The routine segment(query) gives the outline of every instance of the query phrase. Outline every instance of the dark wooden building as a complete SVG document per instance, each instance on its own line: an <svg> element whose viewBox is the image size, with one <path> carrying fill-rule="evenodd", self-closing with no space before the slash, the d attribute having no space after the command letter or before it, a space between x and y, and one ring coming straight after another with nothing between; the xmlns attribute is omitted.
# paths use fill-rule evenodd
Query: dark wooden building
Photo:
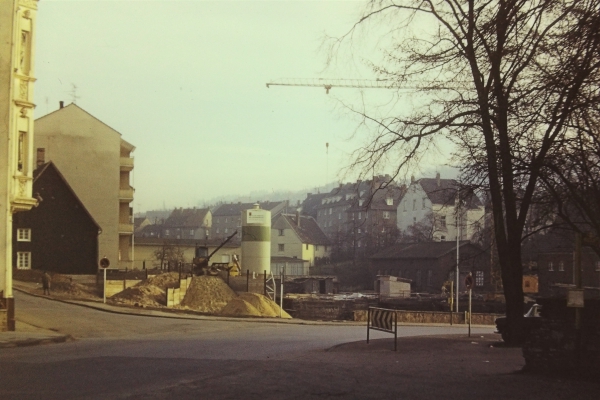
<svg viewBox="0 0 600 400"><path fill-rule="evenodd" d="M416 292L439 293L445 281L450 280L455 281L456 261L456 242L445 241L442 242L399 243L377 253L370 258L371 264L371 272L373 276L380 275L389 275L412 280L411 290ZM468 241L461 241L459 251L460 290L464 291L464 279L469 272L473 275L475 283L473 290L477 292L487 292L492 290L489 256L481 247Z"/></svg>
<svg viewBox="0 0 600 400"><path fill-rule="evenodd" d="M37 269L69 274L96 274L98 267L98 236L101 231L99 227L55 165L51 162L39 166L34 173L33 192L39 201L38 206L27 212L16 213L13 218L13 266L22 269Z"/></svg>

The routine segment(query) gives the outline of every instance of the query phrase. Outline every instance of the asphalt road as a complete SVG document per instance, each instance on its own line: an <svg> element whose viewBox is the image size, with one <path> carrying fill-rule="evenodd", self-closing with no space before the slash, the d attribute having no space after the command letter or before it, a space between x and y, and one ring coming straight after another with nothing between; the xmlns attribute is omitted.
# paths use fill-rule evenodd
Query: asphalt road
<svg viewBox="0 0 600 400"><path fill-rule="evenodd" d="M500 349L492 346L498 339L491 328L473 329L473 338L466 338L465 327L428 327L406 326L400 328L399 351L393 353L390 335L380 332L372 332L373 343L365 344L366 327L359 326L269 324L247 321L186 320L113 314L18 293L16 297L18 320L71 335L77 339L68 343L0 350L0 398L21 399L167 399L299 399L346 398L350 399L447 398L568 398L547 395L567 395L574 385L561 385L554 380L517 374L523 364L519 349ZM585 399L592 382L577 386L577 399Z"/></svg>

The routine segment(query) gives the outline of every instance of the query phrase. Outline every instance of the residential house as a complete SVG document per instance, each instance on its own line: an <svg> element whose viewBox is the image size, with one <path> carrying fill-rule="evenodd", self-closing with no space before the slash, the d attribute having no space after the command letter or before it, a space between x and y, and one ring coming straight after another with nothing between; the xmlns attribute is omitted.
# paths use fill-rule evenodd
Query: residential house
<svg viewBox="0 0 600 400"><path fill-rule="evenodd" d="M136 234L140 232L147 226L152 224L150 220L146 217L135 217L134 220L134 233Z"/></svg>
<svg viewBox="0 0 600 400"><path fill-rule="evenodd" d="M301 213L304 215L310 216L317 219L317 208L321 205L324 198L328 196L328 193L319 193L315 194L311 193L307 193L306 199L302 202L301 207Z"/></svg>
<svg viewBox="0 0 600 400"><path fill-rule="evenodd" d="M271 229L271 255L274 257L282 257L295 258L308 261L309 266L313 266L320 261L329 257L331 248L330 241L320 228L314 218L307 216L297 215L283 214L278 215L273 221Z"/></svg>
<svg viewBox="0 0 600 400"><path fill-rule="evenodd" d="M37 153L37 165L51 161L59 169L73 190L102 230L99 240L98 257L107 257L111 263L111 268L131 268L133 261L133 238L134 228L131 204L133 200L134 190L130 184L130 175L134 165L131 155L135 147L123 139L121 134L75 104L64 106L62 102L59 109L36 120L35 125L36 132L34 146Z"/></svg>
<svg viewBox="0 0 600 400"><path fill-rule="evenodd" d="M40 166L34 173L33 189L39 201L38 205L28 212L15 214L13 221L13 265L20 269L35 269L67 274L95 274L98 269L98 237L101 229L59 170L51 161Z"/></svg>
<svg viewBox="0 0 600 400"><path fill-rule="evenodd" d="M212 223L212 212L207 208L196 209L195 207L190 209L176 208L169 216L160 227L162 228L162 233L161 237L168 239L205 239L210 237L210 231Z"/></svg>
<svg viewBox="0 0 600 400"><path fill-rule="evenodd" d="M411 179L411 183L397 207L397 225L400 232L410 233L410 228L419 225L427 239L437 241L456 241L458 234L457 226L460 226L460 235L459 240L473 240L480 231L484 225L484 217L485 213L484 206L475 193L465 191L461 195L459 183L453 179L441 179L438 172L435 178L424 178L417 180ZM458 213L460 224L455 223ZM459 207L457 214L457 203Z"/></svg>
<svg viewBox="0 0 600 400"><path fill-rule="evenodd" d="M237 230L236 242L241 240L241 213L246 210L253 208L255 203L225 203L217 206L212 212L212 222L211 237L224 239L229 236ZM288 201L272 202L258 202L261 209L270 211L272 220L287 209L288 205Z"/></svg>
<svg viewBox="0 0 600 400"><path fill-rule="evenodd" d="M443 283L448 280L455 281L457 252L456 247L456 242L443 242L398 243L370 257L371 265L371 275L374 277L378 275L389 275L412 280L412 290L417 292L440 293ZM460 241L459 246L459 290L464 291L464 279L468 273L472 273L475 283L473 290L477 292L487 292L492 290L491 277L491 272L489 264L489 254L477 245L467 241Z"/></svg>

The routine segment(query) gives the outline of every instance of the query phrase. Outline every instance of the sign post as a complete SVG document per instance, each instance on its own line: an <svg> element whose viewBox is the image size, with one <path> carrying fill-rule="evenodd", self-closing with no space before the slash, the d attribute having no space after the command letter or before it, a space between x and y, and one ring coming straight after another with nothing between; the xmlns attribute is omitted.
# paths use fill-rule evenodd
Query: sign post
<svg viewBox="0 0 600 400"><path fill-rule="evenodd" d="M472 301L472 288L474 283L472 274L470 272L465 278L465 285L466 287L469 291L468 314L468 337L471 337L471 323Z"/></svg>
<svg viewBox="0 0 600 400"><path fill-rule="evenodd" d="M103 257L99 262L99 266L103 269L103 302L105 305L106 301L106 278L107 274L106 271L110 264L110 262L107 257Z"/></svg>

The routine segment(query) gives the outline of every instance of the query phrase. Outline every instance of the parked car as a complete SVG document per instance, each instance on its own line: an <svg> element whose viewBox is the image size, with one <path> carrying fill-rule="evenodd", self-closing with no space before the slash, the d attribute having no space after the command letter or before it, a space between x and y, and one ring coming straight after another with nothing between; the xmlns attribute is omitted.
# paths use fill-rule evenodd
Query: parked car
<svg viewBox="0 0 600 400"><path fill-rule="evenodd" d="M534 304L524 316L524 328L527 335L535 328L539 327L541 321L539 318L541 315L541 310L542 306L538 304ZM496 333L501 334L503 340L508 341L507 321L506 317L500 317L495 320L496 328Z"/></svg>

